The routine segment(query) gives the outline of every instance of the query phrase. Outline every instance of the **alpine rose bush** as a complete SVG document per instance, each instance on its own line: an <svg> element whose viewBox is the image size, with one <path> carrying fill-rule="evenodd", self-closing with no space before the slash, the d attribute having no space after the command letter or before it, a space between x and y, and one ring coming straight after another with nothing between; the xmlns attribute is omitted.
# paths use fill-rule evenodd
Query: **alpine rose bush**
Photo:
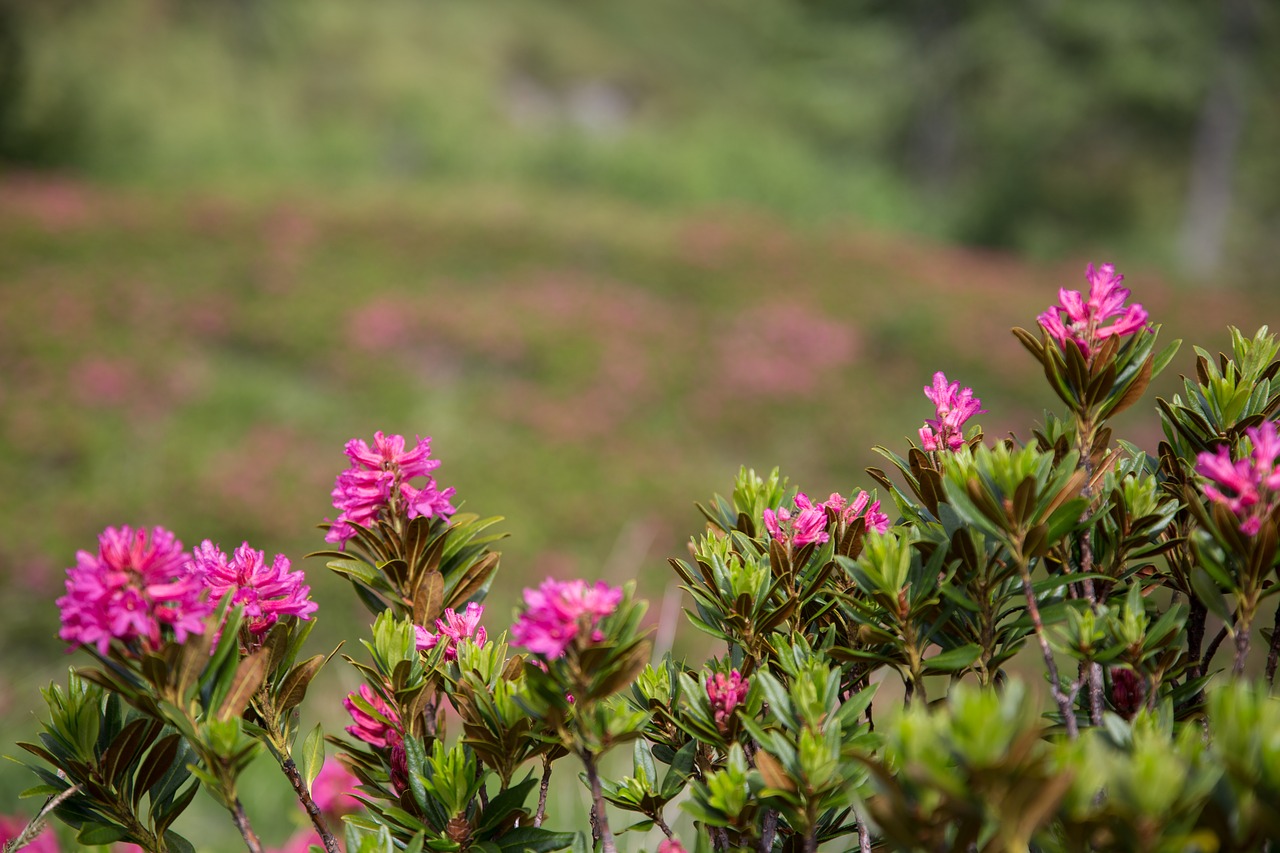
<svg viewBox="0 0 1280 853"><path fill-rule="evenodd" d="M79 551L58 602L62 638L95 662L43 692L49 715L38 743L23 743L48 801L32 826L55 815L77 832L77 843L150 853L190 853L176 820L202 787L225 810L250 853L554 853L566 849L618 853L613 827L624 812L632 850L817 853L818 850L1262 851L1280 837L1280 702L1271 696L1280 662L1280 340L1264 327L1251 340L1231 329L1233 346L1215 360L1201 349L1181 394L1157 403L1164 438L1154 456L1113 437L1111 417L1135 403L1177 352L1178 342L1156 351L1158 331L1111 264L1086 269L1089 292L1059 291L1059 302L1037 318L1039 332L1013 329L1065 412L1048 414L1025 435L990 442L973 419L985 411L974 391L936 371L923 393L934 409L924 426L894 447L875 447L890 465L866 470L883 490L835 492L819 504L775 470L767 478L743 467L729 496L698 505L706 527L669 563L688 596L685 617L716 646L708 660L653 659L653 626L632 584L550 579L530 588L507 631L483 605L498 568L501 519L455 512L453 488L440 488L429 439L379 433L347 444L332 496L339 515L314 556L350 584L370 616L369 631L345 658L362 680L342 701L346 736L325 736L323 724L299 738L307 690L337 649L304 657L301 651L316 623L310 583L283 554L270 561L246 542L229 555L207 539L191 554L164 528L108 527L94 551ZM278 763L309 824L276 851L265 850L241 798L238 777L261 754ZM565 810L548 802L585 783L591 815L580 828L546 826ZM602 770L607 753L621 745L631 752L615 779ZM1017 675L1033 666L1044 686L1039 696ZM31 849L55 850L51 835L36 836ZM888 681L902 690L891 699L876 692Z"/></svg>

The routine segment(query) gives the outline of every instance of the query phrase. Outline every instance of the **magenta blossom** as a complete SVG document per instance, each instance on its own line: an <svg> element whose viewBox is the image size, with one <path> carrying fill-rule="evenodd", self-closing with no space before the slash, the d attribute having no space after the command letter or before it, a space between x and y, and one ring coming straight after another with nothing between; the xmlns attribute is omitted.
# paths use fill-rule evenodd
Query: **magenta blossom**
<svg viewBox="0 0 1280 853"><path fill-rule="evenodd" d="M352 439L346 444L345 452L352 466L338 475L332 493L334 505L341 513L326 534L326 540L343 546L356 532L348 522L370 527L387 510L411 519L417 517L449 517L456 510L449 501L456 492L453 488L440 489L430 473L441 463L430 458L430 438L417 438L413 449L405 451L405 438L399 435L386 435L378 430L372 448L361 439ZM425 485L413 486L410 480L426 477Z"/></svg>
<svg viewBox="0 0 1280 853"><path fill-rule="evenodd" d="M189 567L189 557L174 534L158 526L149 531L127 527L108 528L100 535L98 552L79 551L76 566L67 569L66 594L57 599L62 625L58 636L74 645L95 645L101 655L106 653L113 638L130 646L139 642L147 650L159 649L163 642L162 630L168 629L179 643L204 631L204 621L214 608L200 574Z"/></svg>
<svg viewBox="0 0 1280 853"><path fill-rule="evenodd" d="M385 748L401 741L400 728L401 724L397 713L368 684L360 686L359 690L348 695L343 704L353 719L353 724L345 728L347 732L362 741L376 747Z"/></svg>
<svg viewBox="0 0 1280 853"><path fill-rule="evenodd" d="M312 798L316 805L326 816L335 818L358 811L361 805L353 795L360 781L338 760L330 760L325 762L311 787Z"/></svg>
<svg viewBox="0 0 1280 853"><path fill-rule="evenodd" d="M452 608L446 609L442 618L436 620L437 633L432 633L419 626L415 626L417 649L422 650L433 650L443 639L445 643L444 660L453 661L457 659L457 645L465 639L472 639L477 646L483 646L487 640L487 632L479 623L483 610L483 605L473 602L468 604L461 615Z"/></svg>
<svg viewBox="0 0 1280 853"><path fill-rule="evenodd" d="M963 427L967 420L977 414L986 413L980 407L982 402L975 397L971 388L961 389L958 382L948 383L945 375L941 371L934 374L932 387L924 387L924 393L935 405L937 418L925 420L927 425L918 431L923 449L930 452L942 450L957 451L965 442Z"/></svg>
<svg viewBox="0 0 1280 853"><path fill-rule="evenodd" d="M831 511L842 525L847 526L861 516L864 518L866 530L882 534L890 527L891 521L888 515L881 511L881 501L870 502L870 495L864 490L860 490L856 497L847 502L843 496L835 492L821 506Z"/></svg>
<svg viewBox="0 0 1280 853"><path fill-rule="evenodd" d="M208 539L195 549L191 565L209 587L214 600L219 602L230 594L230 604L243 606L245 625L257 638L263 635L283 616L291 615L308 620L319 606L309 598L310 589L302 571L290 572L291 562L283 555L277 555L270 568L265 565L264 552L252 549L247 542L241 545L230 559Z"/></svg>
<svg viewBox="0 0 1280 853"><path fill-rule="evenodd" d="M1217 453L1203 452L1197 456L1196 472L1208 480L1203 490L1210 499L1226 507L1240 519L1239 531L1250 536L1256 535L1261 528L1262 522L1280 506L1280 466L1276 463L1280 454L1280 439L1275 422L1265 421L1259 426L1245 430L1252 447L1250 457L1232 462L1228 446L1219 446Z"/></svg>
<svg viewBox="0 0 1280 853"><path fill-rule="evenodd" d="M622 589L609 586L602 581L590 586L583 580L560 582L549 578L537 589L524 589L526 608L512 628L512 642L548 659L560 658L574 641L585 636L591 642L600 642L605 637L595 628L602 618L614 612L623 597Z"/></svg>
<svg viewBox="0 0 1280 853"><path fill-rule="evenodd" d="M1116 274L1114 266L1106 263L1096 270L1090 263L1085 274L1091 287L1087 301L1080 292L1060 289L1060 303L1037 317L1039 324L1064 348L1069 342L1077 345L1086 359L1091 358L1103 340L1110 337L1136 333L1147 326L1148 314L1140 304L1124 305L1131 292L1120 285L1124 277Z"/></svg>
<svg viewBox="0 0 1280 853"><path fill-rule="evenodd" d="M828 519L823 505L814 505L805 493L797 493L794 502L796 510L794 516L788 508L768 509L763 510L763 520L766 528L775 540L784 543L790 542L792 546L799 548L812 543L820 544L828 541L829 537L826 528Z"/></svg>
<svg viewBox="0 0 1280 853"><path fill-rule="evenodd" d="M661 841L658 846L657 853L689 853L680 840L673 838L668 838Z"/></svg>
<svg viewBox="0 0 1280 853"><path fill-rule="evenodd" d="M734 669L727 676L722 673L716 673L706 681L706 690L717 728L723 733L727 732L730 719L735 709L746 697L749 687L747 679L743 678L738 670Z"/></svg>

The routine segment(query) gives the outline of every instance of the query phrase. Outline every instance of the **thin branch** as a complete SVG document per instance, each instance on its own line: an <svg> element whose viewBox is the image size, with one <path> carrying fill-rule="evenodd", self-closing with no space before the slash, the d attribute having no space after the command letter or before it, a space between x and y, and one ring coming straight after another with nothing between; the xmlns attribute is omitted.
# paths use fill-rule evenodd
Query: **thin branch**
<svg viewBox="0 0 1280 853"><path fill-rule="evenodd" d="M1278 606L1274 620L1266 667L1266 676L1269 687L1273 687L1278 662L1280 662L1280 606Z"/></svg>
<svg viewBox="0 0 1280 853"><path fill-rule="evenodd" d="M1218 649L1228 634L1228 627L1224 625L1211 642L1201 663L1201 675L1207 671L1210 664Z"/></svg>
<svg viewBox="0 0 1280 853"><path fill-rule="evenodd" d="M233 820L243 839L250 853L264 853L260 840L253 831L251 827L241 801L237 796L231 810Z"/></svg>
<svg viewBox="0 0 1280 853"><path fill-rule="evenodd" d="M341 853L340 849L335 838L329 829L321 811L314 801L300 772L292 758L284 757L280 764L284 773L289 780L299 800L319 835L327 853Z"/></svg>
<svg viewBox="0 0 1280 853"><path fill-rule="evenodd" d="M533 827L540 827L545 817L545 811L552 769L552 763L544 753L543 760L543 772L541 778L538 803L533 822Z"/></svg>
<svg viewBox="0 0 1280 853"><path fill-rule="evenodd" d="M1050 678L1052 692L1061 714L1069 737L1074 741L1078 736L1078 725L1074 710L1074 695L1078 690L1079 681L1070 695L1063 691L1059 674L1047 637L1032 584L1029 569L1024 558L1019 555L1018 566L1021 572L1024 593L1027 600L1027 607L1036 635L1038 639Z"/></svg>

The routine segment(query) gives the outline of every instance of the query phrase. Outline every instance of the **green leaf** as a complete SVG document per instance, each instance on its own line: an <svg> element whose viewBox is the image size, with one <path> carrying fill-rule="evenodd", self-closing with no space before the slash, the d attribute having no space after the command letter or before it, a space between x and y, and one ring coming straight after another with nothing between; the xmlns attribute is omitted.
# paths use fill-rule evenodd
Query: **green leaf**
<svg viewBox="0 0 1280 853"><path fill-rule="evenodd" d="M324 731L321 724L317 723L305 740L302 747L301 762L301 767L304 779L309 790L322 769L325 758Z"/></svg>
<svg viewBox="0 0 1280 853"><path fill-rule="evenodd" d="M981 646L975 642L963 646L948 650L926 660L925 665L927 671L936 672L953 672L961 670L971 665L981 655Z"/></svg>
<svg viewBox="0 0 1280 853"><path fill-rule="evenodd" d="M77 841L83 846L94 846L111 844L123 840L128 837L128 831L119 825L98 823L88 823L82 827L77 836Z"/></svg>
<svg viewBox="0 0 1280 853"><path fill-rule="evenodd" d="M1199 599L1211 613L1218 617L1228 624L1233 621L1221 591L1202 567L1196 566L1191 569L1190 578L1191 586Z"/></svg>
<svg viewBox="0 0 1280 853"><path fill-rule="evenodd" d="M503 853L523 853L528 850L534 853L547 853L568 848L574 841L575 833L557 832L535 827L517 827L495 841Z"/></svg>

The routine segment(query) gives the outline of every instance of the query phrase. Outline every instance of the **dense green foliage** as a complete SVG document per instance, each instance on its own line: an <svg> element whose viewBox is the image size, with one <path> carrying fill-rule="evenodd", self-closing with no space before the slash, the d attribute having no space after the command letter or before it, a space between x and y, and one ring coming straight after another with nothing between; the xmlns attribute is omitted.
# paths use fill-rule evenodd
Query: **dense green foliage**
<svg viewBox="0 0 1280 853"><path fill-rule="evenodd" d="M1173 1L1150 8L1104 0L1058 3L759 0L732 2L509 0L398 0L369 8L333 0L102 2L82 0L35 4L9 0L0 6L7 38L0 78L0 153L10 164L61 167L125 182L257 186L321 182L331 189L376 185L398 188L482 183L597 192L672 209L743 203L806 219L850 218L1051 256L1098 245L1169 265L1185 250L1187 218L1221 190L1230 196L1223 238L1231 269L1242 279L1275 257L1280 110L1268 84L1280 74L1280 17L1266 3ZM1214 102L1239 106L1225 116L1209 109ZM1213 175L1201 193L1194 174Z"/></svg>

